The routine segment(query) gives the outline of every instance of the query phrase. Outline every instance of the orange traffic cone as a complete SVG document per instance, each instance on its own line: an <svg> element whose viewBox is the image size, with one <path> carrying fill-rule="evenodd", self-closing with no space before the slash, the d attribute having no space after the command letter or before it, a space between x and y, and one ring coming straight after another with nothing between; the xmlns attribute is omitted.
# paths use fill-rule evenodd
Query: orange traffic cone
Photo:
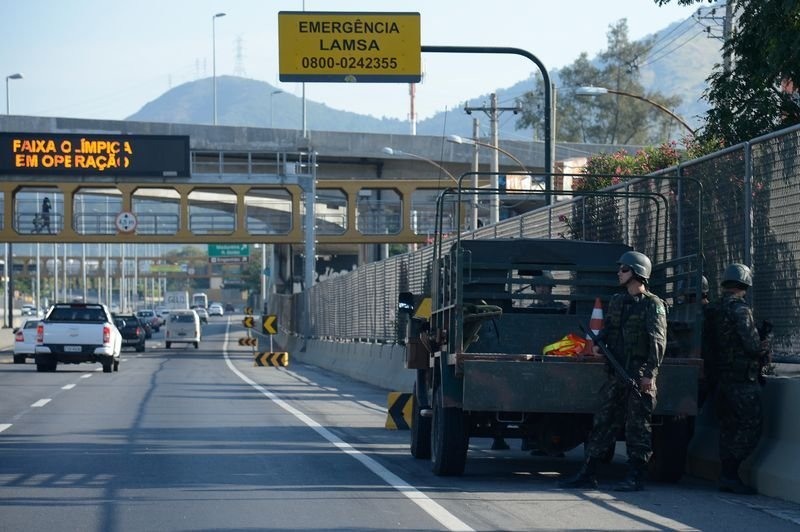
<svg viewBox="0 0 800 532"><path fill-rule="evenodd" d="M604 327L604 320L602 304L600 297L596 298L590 320L589 327L593 334L598 335ZM583 353L584 354L593 354L593 348L594 344L588 333L586 337L587 343Z"/></svg>

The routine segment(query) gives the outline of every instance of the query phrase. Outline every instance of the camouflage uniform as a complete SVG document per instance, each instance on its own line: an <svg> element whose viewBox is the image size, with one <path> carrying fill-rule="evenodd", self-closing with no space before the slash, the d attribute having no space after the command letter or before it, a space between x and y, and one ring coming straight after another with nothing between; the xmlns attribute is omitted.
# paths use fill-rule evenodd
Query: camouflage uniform
<svg viewBox="0 0 800 532"><path fill-rule="evenodd" d="M719 303L711 304L707 316L707 333L711 338L710 346L713 350L712 373L716 377L715 407L720 427L719 451L721 461L732 460L740 462L749 456L757 445L761 435L762 421L761 387L757 379L760 373L759 357L761 353L761 341L749 306L743 298L727 293Z"/></svg>
<svg viewBox="0 0 800 532"><path fill-rule="evenodd" d="M664 305L660 298L649 292L640 295L618 294L611 300L605 322L605 328L601 331L600 338L625 369L629 376L638 382L641 377L651 378L655 382L664 354L666 343L666 314ZM593 426L586 449L588 458L601 458L613 444L620 429L624 425L628 456L632 463L646 464L651 455L651 416L656 404L656 388L654 383L652 391L636 396L615 372L611 371L604 387L602 405L594 417Z"/></svg>

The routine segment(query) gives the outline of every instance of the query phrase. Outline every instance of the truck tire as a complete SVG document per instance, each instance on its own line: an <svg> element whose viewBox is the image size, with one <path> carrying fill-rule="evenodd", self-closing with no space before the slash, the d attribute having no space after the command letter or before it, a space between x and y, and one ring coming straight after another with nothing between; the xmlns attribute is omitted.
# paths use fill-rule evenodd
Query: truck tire
<svg viewBox="0 0 800 532"><path fill-rule="evenodd" d="M38 363L36 364L37 372L45 372L49 371L49 364L42 363Z"/></svg>
<svg viewBox="0 0 800 532"><path fill-rule="evenodd" d="M13 355L13 363L16 364L25 364L26 360L26 356L24 354L22 355Z"/></svg>
<svg viewBox="0 0 800 532"><path fill-rule="evenodd" d="M112 371L113 362L109 361L103 361L102 364L102 372L105 373L111 373Z"/></svg>
<svg viewBox="0 0 800 532"><path fill-rule="evenodd" d="M457 407L444 407L443 391L441 385L437 385L434 392L433 403L432 436L431 440L432 452L432 472L438 476L459 476L463 473L466 462L469 438L466 428L464 416L462 409Z"/></svg>
<svg viewBox="0 0 800 532"><path fill-rule="evenodd" d="M422 406L418 400L418 389L419 383L415 383L412 399L412 421L410 433L411 439L410 450L413 457L419 459L431 459L431 433L432 421L431 417L423 417L420 413Z"/></svg>
<svg viewBox="0 0 800 532"><path fill-rule="evenodd" d="M144 342L141 344L136 346L135 351L138 352L144 352L145 350L145 346Z"/></svg>
<svg viewBox="0 0 800 532"><path fill-rule="evenodd" d="M169 341L165 342L165 347L166 349L170 349L171 347L171 342L167 342Z"/></svg>
<svg viewBox="0 0 800 532"><path fill-rule="evenodd" d="M653 426L652 439L653 455L649 464L650 476L659 481L673 483L678 482L684 473L689 443L692 435L693 417L665 417L662 424Z"/></svg>
<svg viewBox="0 0 800 532"><path fill-rule="evenodd" d="M119 359L115 359L113 363L113 370L114 372L118 372L119 370L119 366L120 362Z"/></svg>

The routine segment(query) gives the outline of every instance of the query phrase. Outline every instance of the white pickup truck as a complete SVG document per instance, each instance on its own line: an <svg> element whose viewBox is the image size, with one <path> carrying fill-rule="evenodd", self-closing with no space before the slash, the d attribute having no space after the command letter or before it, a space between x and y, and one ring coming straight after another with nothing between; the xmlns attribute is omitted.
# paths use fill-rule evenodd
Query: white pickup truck
<svg viewBox="0 0 800 532"><path fill-rule="evenodd" d="M58 363L76 364L86 362L101 362L104 372L118 371L122 341L121 335L114 324L110 313L106 306L100 304L82 303L57 303L51 307L48 313L38 326L36 338L35 359L38 372L55 371Z"/></svg>

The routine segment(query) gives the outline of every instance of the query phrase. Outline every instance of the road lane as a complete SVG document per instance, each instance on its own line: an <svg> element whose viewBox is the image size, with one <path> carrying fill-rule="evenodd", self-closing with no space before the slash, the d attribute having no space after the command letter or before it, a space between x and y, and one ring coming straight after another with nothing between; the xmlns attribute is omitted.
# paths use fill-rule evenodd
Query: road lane
<svg viewBox="0 0 800 532"><path fill-rule="evenodd" d="M441 530L454 527L434 519L389 484L403 483L427 497L460 522L476 530L587 529L613 530L722 529L796 530L800 519L799 506L764 497L749 498L719 494L709 483L690 478L678 485L650 484L645 492L630 494L600 491L570 492L556 489L557 476L577 469L580 449L564 459L533 457L516 450L489 452L490 440L474 439L464 477L435 478L427 461L415 460L408 453L408 432L384 430L386 391L290 360L290 368L253 367L252 354L244 348L230 347L229 359L235 370L333 435L336 446L239 377L224 361L224 320L214 319L205 327L202 348L149 349L141 356L131 356L116 374L70 372L40 375L30 369L14 375L0 370L0 384L15 383L9 403L20 405L25 412L11 427L0 433L0 528L11 530L71 529L90 530L203 530L236 529ZM353 456L360 452L401 481L386 481ZM601 470L604 487L624 474L624 464L617 462ZM7 407L0 405L0 425L9 423ZM35 410L30 405L42 398L53 399Z"/></svg>

